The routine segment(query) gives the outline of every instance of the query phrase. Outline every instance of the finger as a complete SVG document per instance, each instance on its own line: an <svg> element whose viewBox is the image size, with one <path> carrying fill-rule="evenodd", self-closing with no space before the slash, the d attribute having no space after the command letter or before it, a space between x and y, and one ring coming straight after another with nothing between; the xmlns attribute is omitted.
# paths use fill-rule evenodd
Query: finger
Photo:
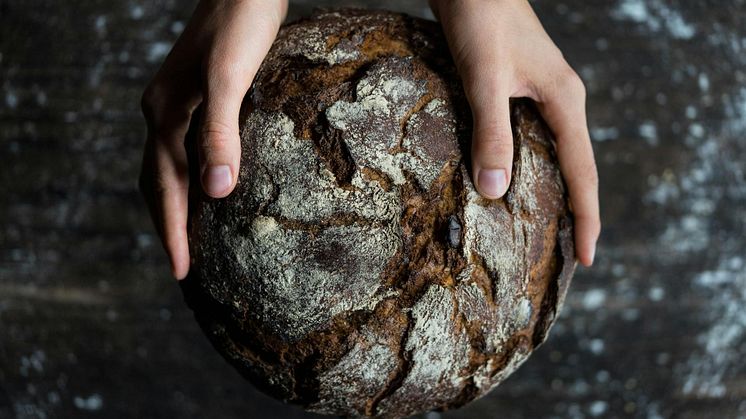
<svg viewBox="0 0 746 419"><path fill-rule="evenodd" d="M154 180L155 210L160 228L162 242L168 254L171 264L172 275L177 279L182 279L187 275L190 265L190 261L187 236L188 195L189 181L186 151L183 145L183 134L180 138L178 135L171 138L159 138L154 141L155 157Z"/></svg>
<svg viewBox="0 0 746 419"><path fill-rule="evenodd" d="M271 46L280 24L277 6L264 2L252 2L247 7L251 10L243 10L238 14L232 14L232 18L226 19L224 28L214 42L213 49L205 64L204 111L201 129L199 152L201 180L204 191L211 197L220 198L227 196L235 187L240 160L241 149L238 124L241 104L261 62Z"/></svg>
<svg viewBox="0 0 746 419"><path fill-rule="evenodd" d="M154 141L150 135L147 141L139 183L155 227L169 258L172 275L177 279L183 279L189 271L189 258L188 243L186 239L186 205L184 197L184 188L188 188L188 178L180 174L182 163L167 154L172 153L161 146L161 141Z"/></svg>
<svg viewBox="0 0 746 419"><path fill-rule="evenodd" d="M160 224L160 218L154 190L152 171L155 167L155 156L154 145L149 135L145 145L141 170L138 182L139 189L147 205L151 219L159 237L162 237L162 228Z"/></svg>
<svg viewBox="0 0 746 419"><path fill-rule="evenodd" d="M509 58L492 35L494 32L484 28L494 28L494 23L500 16L496 16L496 8L484 7L465 7L455 2L430 1L430 5L441 20L449 47L463 82L464 90L472 112L473 120L473 133L471 151L472 178L478 193L489 199L495 199L504 195L510 183L513 157L513 139L509 111L509 97L511 96L512 70L508 70Z"/></svg>
<svg viewBox="0 0 746 419"><path fill-rule="evenodd" d="M183 279L188 272L190 263L186 227L188 208L187 200L189 180L186 151L184 144L186 134L192 114L201 99L198 90L183 87L188 85L189 75L197 73L186 68L179 71L166 71L169 76L157 76L143 94L142 103L143 112L148 126L148 137L146 143L140 180L140 184L158 233L169 258L172 275L177 279Z"/></svg>
<svg viewBox="0 0 746 419"><path fill-rule="evenodd" d="M513 154L513 137L510 122L508 96L495 91L494 100L485 101L479 98L470 100L474 119L474 126L471 151L473 180L475 178L477 191L486 198L493 199L503 196L507 190L511 177Z"/></svg>
<svg viewBox="0 0 746 419"><path fill-rule="evenodd" d="M568 188L575 221L575 238L576 256L583 265L589 266L593 263L597 240L601 230L598 196L598 175L586 120L585 101L585 91L582 81L568 66L568 70L557 80L539 90L539 110L555 134L560 168Z"/></svg>

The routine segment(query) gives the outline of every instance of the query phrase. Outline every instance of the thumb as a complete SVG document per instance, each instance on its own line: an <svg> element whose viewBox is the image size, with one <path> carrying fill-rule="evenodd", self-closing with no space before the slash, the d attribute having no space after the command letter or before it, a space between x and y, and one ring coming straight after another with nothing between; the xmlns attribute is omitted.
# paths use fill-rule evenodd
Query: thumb
<svg viewBox="0 0 746 419"><path fill-rule="evenodd" d="M235 186L240 160L241 148L238 123L241 104L245 93L248 89L251 79L247 80L245 75L237 80L236 77L215 75L211 77L205 90L203 119L201 125L201 131L199 143L200 169L201 182L204 190L208 195L214 198L221 198L227 196Z"/></svg>
<svg viewBox="0 0 746 419"><path fill-rule="evenodd" d="M509 110L509 99L507 95L503 96L496 95L492 104L487 104L482 101L472 101L472 107L474 122L471 152L473 177L477 191L486 198L493 199L502 197L506 192L510 183L513 157L513 138L510 121Z"/></svg>
<svg viewBox="0 0 746 419"><path fill-rule="evenodd" d="M255 1L228 3L218 9L218 15L213 20L221 24L214 41L209 56L206 61L203 102L204 107L199 150L201 183L206 193L215 198L226 197L234 188L237 180L241 150L239 131L239 115L243 99L260 65L270 48L279 28L287 8L286 1Z"/></svg>

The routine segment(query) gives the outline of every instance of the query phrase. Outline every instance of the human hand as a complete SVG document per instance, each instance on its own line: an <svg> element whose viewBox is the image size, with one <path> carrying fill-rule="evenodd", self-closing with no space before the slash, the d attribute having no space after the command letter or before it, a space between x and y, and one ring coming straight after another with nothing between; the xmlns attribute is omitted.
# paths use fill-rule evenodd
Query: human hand
<svg viewBox="0 0 746 419"><path fill-rule="evenodd" d="M526 0L430 0L430 6L441 23L461 78L473 114L472 173L479 194L491 199L503 196L509 186L513 157L513 146L509 110L509 97L529 97L535 101L540 112L555 135L560 168L568 188L575 221L574 237L577 258L585 267L593 263L596 244L601 228L598 199L598 177L586 121L585 108L585 89L582 81L565 60L559 50L547 34Z"/></svg>
<svg viewBox="0 0 746 419"><path fill-rule="evenodd" d="M226 197L235 187L240 160L239 115L241 103L287 12L287 0L202 0L198 5L188 24L157 73L144 92L142 102L143 113L147 122L148 131L140 178L140 188L147 202L154 222L170 260L172 275L181 280L187 275L190 265L187 230L189 176L185 138L194 111L199 104L203 104L198 143L201 184L207 194L215 198Z"/></svg>

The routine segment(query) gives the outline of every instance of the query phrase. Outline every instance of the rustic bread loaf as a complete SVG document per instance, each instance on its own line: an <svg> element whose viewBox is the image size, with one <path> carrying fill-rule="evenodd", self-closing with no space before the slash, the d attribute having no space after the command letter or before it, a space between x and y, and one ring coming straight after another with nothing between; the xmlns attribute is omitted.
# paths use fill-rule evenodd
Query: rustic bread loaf
<svg viewBox="0 0 746 419"><path fill-rule="evenodd" d="M479 197L469 176L470 112L438 24L389 12L342 10L323 12L283 27L244 101L241 119L242 156L238 187L228 198L213 201L195 190L190 205L190 244L193 260L190 276L182 287L198 321L218 351L245 376L269 394L317 412L350 416L400 417L431 409L456 407L487 393L516 369L545 338L565 296L575 266L571 219L550 133L529 101L511 102L515 150L512 182L505 198L491 201Z"/></svg>

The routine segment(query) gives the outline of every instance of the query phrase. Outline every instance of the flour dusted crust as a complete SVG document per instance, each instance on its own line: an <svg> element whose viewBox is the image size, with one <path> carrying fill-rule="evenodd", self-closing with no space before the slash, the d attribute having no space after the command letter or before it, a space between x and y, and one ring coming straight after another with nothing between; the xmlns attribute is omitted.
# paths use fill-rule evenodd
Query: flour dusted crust
<svg viewBox="0 0 746 419"><path fill-rule="evenodd" d="M317 412L349 416L400 417L432 409L457 407L487 393L519 366L544 339L561 306L574 268L572 220L549 132L529 101L511 102L515 149L512 183L504 199L492 201L481 198L473 187L468 170L471 119L461 86L437 24L395 13L349 10L319 12L308 19L284 26L256 77L241 112L242 160L238 184L230 197L215 201L193 190L190 207L192 270L183 287L188 302L214 346L244 375L269 394Z"/></svg>

